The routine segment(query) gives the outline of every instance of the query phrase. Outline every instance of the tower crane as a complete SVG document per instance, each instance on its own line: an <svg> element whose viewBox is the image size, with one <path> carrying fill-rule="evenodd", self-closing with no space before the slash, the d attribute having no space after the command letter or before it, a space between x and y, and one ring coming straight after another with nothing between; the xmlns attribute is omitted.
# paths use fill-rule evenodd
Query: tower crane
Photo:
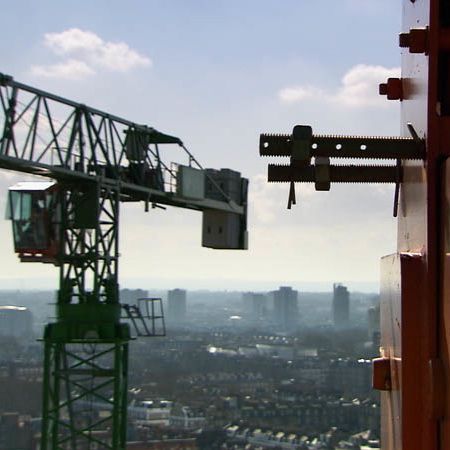
<svg viewBox="0 0 450 450"><path fill-rule="evenodd" d="M122 320L123 310L119 296L118 271L119 251L118 242L120 202L145 202L145 208L167 205L201 211L203 215L203 246L219 249L247 249L247 200L248 180L231 169L204 169L178 138L18 82L9 76L0 73L0 168L40 176L41 181L20 183L10 188L8 198L8 218L12 221L15 251L23 262L51 263L59 268L59 285L56 302L56 319L45 326L41 449L125 449L126 438L128 346L131 338L129 322ZM161 145L178 145L187 160L186 164L167 164L160 155ZM140 319L155 320L155 313L143 314L138 311ZM101 414L92 408L95 403L104 405ZM156 333L153 327L148 334Z"/></svg>

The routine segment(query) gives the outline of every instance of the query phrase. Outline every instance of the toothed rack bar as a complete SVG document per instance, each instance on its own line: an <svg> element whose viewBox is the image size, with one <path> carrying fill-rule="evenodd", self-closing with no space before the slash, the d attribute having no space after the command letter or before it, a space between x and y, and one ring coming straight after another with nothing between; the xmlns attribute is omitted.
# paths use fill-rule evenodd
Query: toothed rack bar
<svg viewBox="0 0 450 450"><path fill-rule="evenodd" d="M311 157L350 158L379 159L425 159L425 147L423 142L412 138L396 137L358 136L320 135L313 135L308 143ZM292 156L294 140L293 135L281 134L261 134L259 147L261 156Z"/></svg>
<svg viewBox="0 0 450 450"><path fill-rule="evenodd" d="M336 135L314 135L311 126L305 125L296 125L291 135L277 134L261 134L259 147L261 156L282 156L290 158L290 165L268 164L268 182L290 182L290 187L288 201L288 209L296 203L295 182L314 183L317 191L329 191L332 183L395 183L393 216L397 216L400 185L402 181L402 160L411 159L419 160L425 159L426 153L424 140L420 139L412 124L407 124L411 137L346 136ZM352 158L361 161L368 161L372 159L394 160L396 164L386 165L381 164L377 165L366 164L362 165L330 165L330 158Z"/></svg>
<svg viewBox="0 0 450 450"><path fill-rule="evenodd" d="M400 181L401 175L398 167L382 165L376 166L363 166L357 165L341 166L329 165L329 182L336 183L395 183ZM317 181L316 170L317 166L297 167L294 168L289 165L281 165L269 164L268 169L268 182L311 182L313 183Z"/></svg>

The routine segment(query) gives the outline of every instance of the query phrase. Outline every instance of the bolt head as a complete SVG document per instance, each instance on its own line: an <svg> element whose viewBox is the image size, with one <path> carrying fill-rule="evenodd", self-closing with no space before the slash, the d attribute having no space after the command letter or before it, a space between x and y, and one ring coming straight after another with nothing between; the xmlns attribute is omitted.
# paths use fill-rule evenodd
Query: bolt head
<svg viewBox="0 0 450 450"><path fill-rule="evenodd" d="M414 28L407 32L399 34L399 46L402 48L408 48L410 53L416 54L425 53L425 55L428 51L428 28Z"/></svg>
<svg viewBox="0 0 450 450"><path fill-rule="evenodd" d="M403 93L402 80L399 78L388 78L387 83L383 83L379 85L379 91L380 95L386 95L388 100L403 100Z"/></svg>

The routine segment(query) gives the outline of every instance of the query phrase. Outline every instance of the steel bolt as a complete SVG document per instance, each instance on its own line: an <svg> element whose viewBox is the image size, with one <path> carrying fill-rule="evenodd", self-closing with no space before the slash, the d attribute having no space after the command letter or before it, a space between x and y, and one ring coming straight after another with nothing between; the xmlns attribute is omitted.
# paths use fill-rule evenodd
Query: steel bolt
<svg viewBox="0 0 450 450"><path fill-rule="evenodd" d="M386 95L388 100L403 100L403 96L402 79L398 78L388 78L387 83L383 83L379 85L379 95Z"/></svg>
<svg viewBox="0 0 450 450"><path fill-rule="evenodd" d="M416 29L410 29L410 31L399 35L399 46L402 48L409 48L409 52L415 54L428 53L428 28L418 28Z"/></svg>

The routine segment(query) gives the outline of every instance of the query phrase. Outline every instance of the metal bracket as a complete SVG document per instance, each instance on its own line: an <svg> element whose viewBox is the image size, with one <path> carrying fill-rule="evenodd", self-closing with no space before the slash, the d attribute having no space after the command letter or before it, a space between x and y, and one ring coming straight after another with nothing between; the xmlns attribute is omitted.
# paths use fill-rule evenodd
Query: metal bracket
<svg viewBox="0 0 450 450"><path fill-rule="evenodd" d="M407 124L412 138L398 137L320 135L314 135L310 126L299 125L295 126L291 135L275 134L260 134L260 156L290 157L290 165L268 164L268 182L289 182L290 186L288 202L288 209L296 202L294 182L314 183L317 191L329 191L332 183L395 183L394 205L393 212L396 217L398 210L399 187L402 180L402 160L416 160L425 159L425 141L419 138L412 125ZM330 164L330 158L365 160L369 164L362 164L334 165ZM371 164L369 160L392 160L396 163Z"/></svg>
<svg viewBox="0 0 450 450"><path fill-rule="evenodd" d="M162 302L161 298L139 298L137 305L129 304L121 304L122 308L125 314L122 318L130 321L138 337L146 337L165 336L166 334L164 315Z"/></svg>

